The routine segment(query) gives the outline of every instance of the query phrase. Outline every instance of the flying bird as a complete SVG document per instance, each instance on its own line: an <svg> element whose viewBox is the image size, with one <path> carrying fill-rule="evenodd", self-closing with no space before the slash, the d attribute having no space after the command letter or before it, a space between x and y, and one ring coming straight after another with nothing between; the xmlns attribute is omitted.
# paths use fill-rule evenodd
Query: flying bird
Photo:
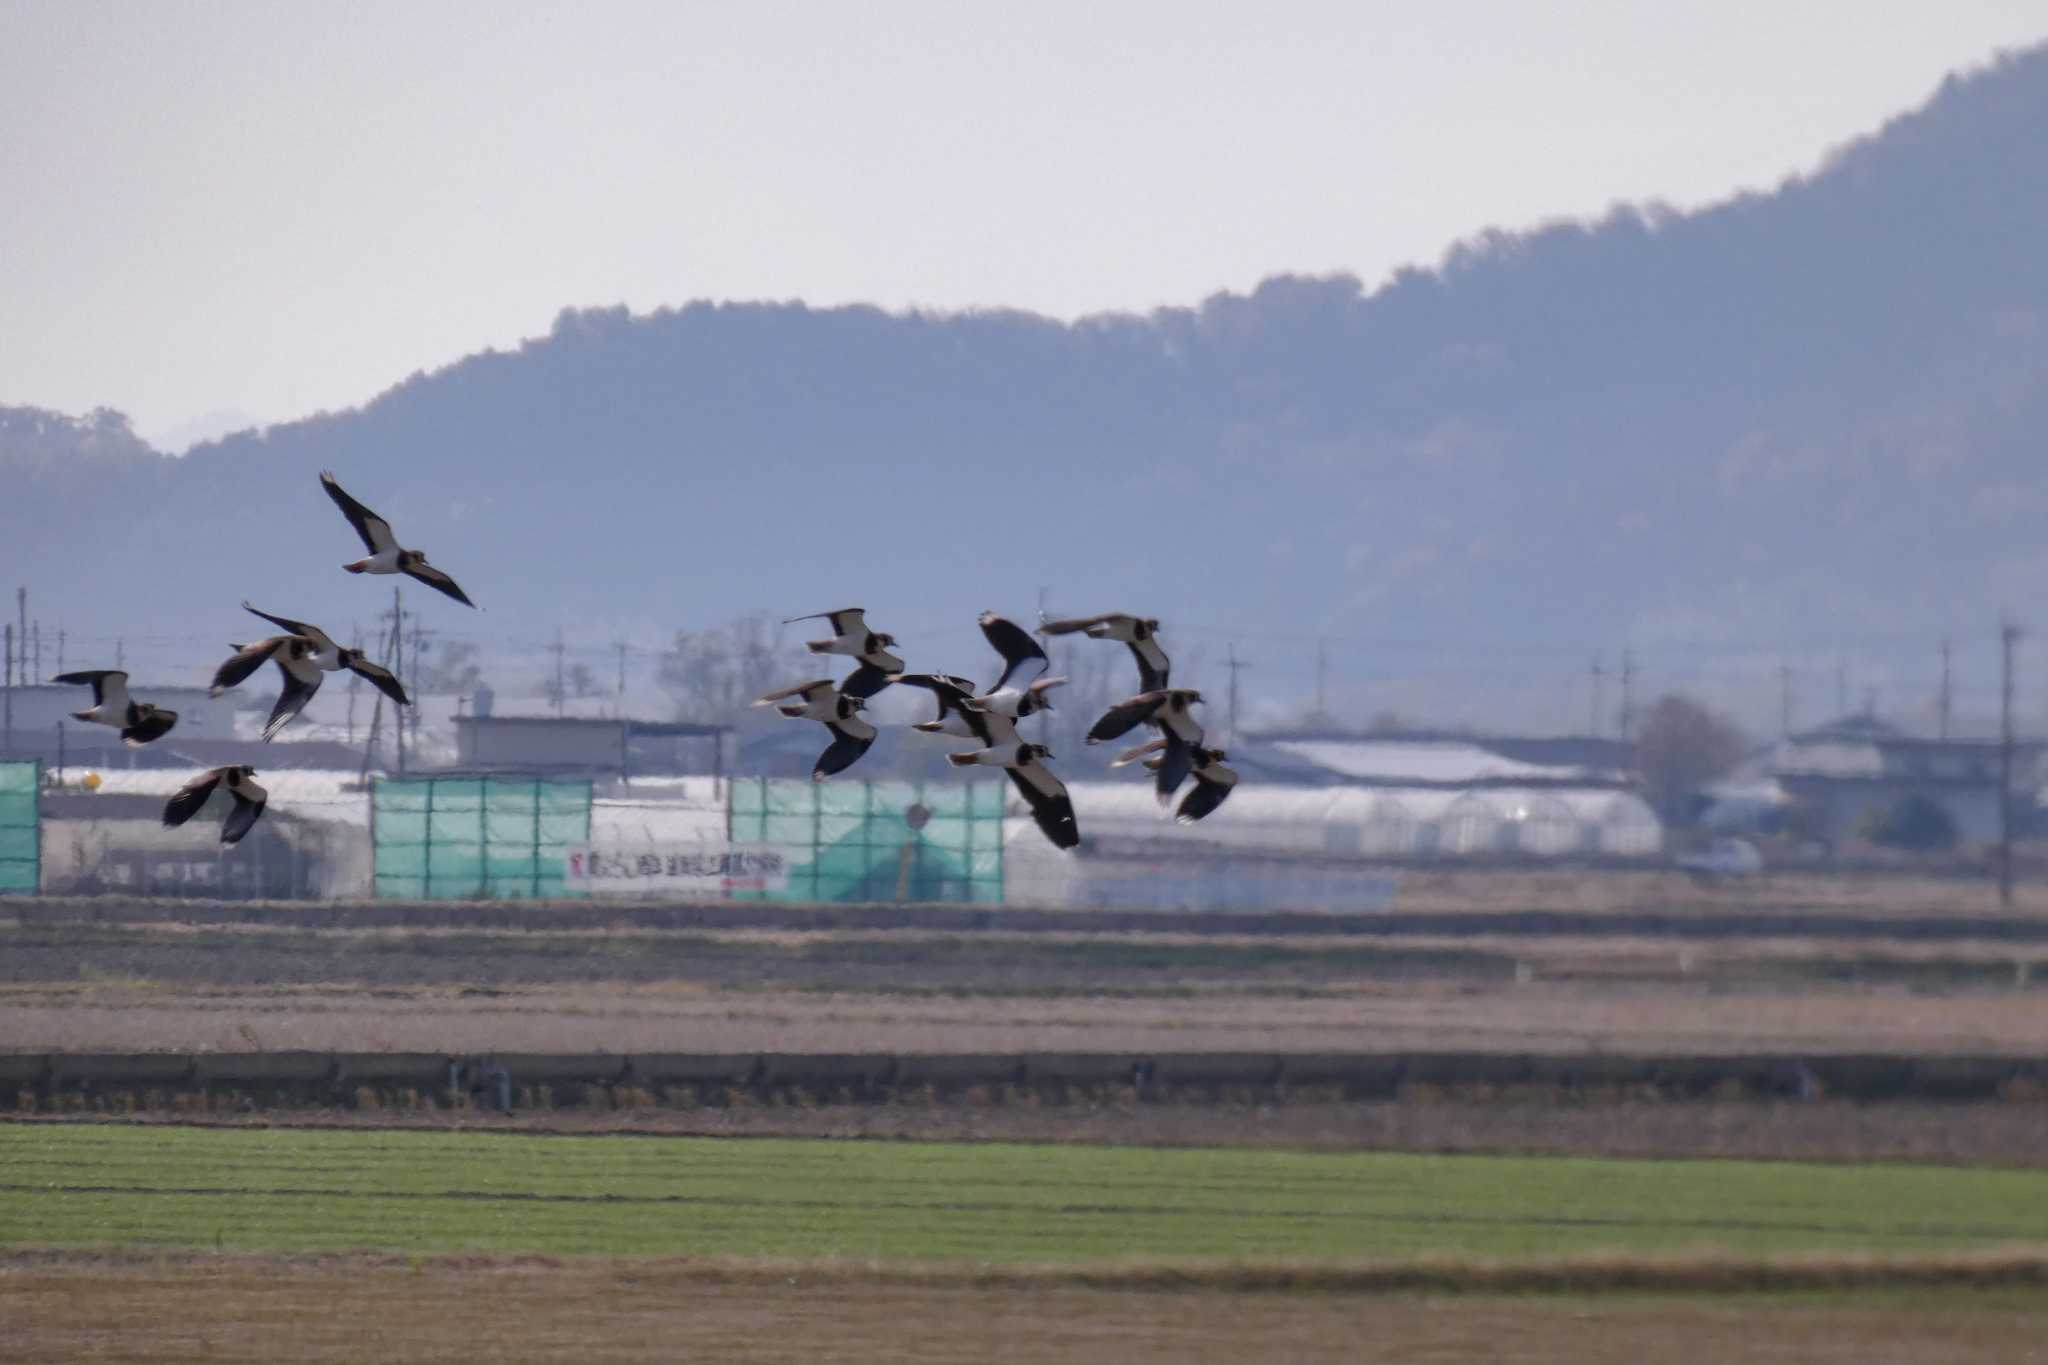
<svg viewBox="0 0 2048 1365"><path fill-rule="evenodd" d="M267 805L267 791L253 781L255 769L248 765L229 765L207 771L184 786L167 803L161 820L165 827L181 827L201 810L218 787L224 787L235 803L221 824L220 843L225 846L235 845L251 830Z"/></svg>
<svg viewBox="0 0 2048 1365"><path fill-rule="evenodd" d="M1121 767L1140 760L1157 775L1160 800L1165 805L1188 775L1195 777L1196 787L1182 801L1176 813L1176 823L1190 824L1213 812L1228 796L1238 780L1238 774L1225 764L1225 750L1183 745L1168 733L1118 754L1110 766ZM1168 757L1176 749L1187 756L1187 768L1169 781Z"/></svg>
<svg viewBox="0 0 2048 1365"><path fill-rule="evenodd" d="M835 738L813 766L812 779L816 783L846 769L868 751L877 735L876 729L857 714L866 706L865 698L845 695L827 679L816 679L758 697L754 705L775 705L781 714L789 718L815 720L825 725Z"/></svg>
<svg viewBox="0 0 2048 1365"><path fill-rule="evenodd" d="M1090 638L1115 640L1126 644L1136 661L1140 675L1139 692L1164 691L1169 685L1170 661L1157 638L1160 624L1156 618L1143 618L1121 613L1110 613L1094 617L1041 620L1039 629L1042 634L1052 636L1081 632Z"/></svg>
<svg viewBox="0 0 2048 1365"><path fill-rule="evenodd" d="M1003 658L1005 666L1000 676L986 689L988 693L1001 692L1019 669L1034 661L1039 662L1041 678L1049 669L1052 662L1043 647L1025 630L1014 622L991 611L984 611L978 619L978 624L991 647Z"/></svg>
<svg viewBox="0 0 2048 1365"><path fill-rule="evenodd" d="M1168 734L1191 746L1199 745L1204 737L1203 729L1190 713L1189 706L1204 701L1201 692L1190 689L1169 689L1143 692L1111 707L1088 732L1087 743L1094 744L1116 739L1142 723L1156 725Z"/></svg>
<svg viewBox="0 0 2048 1365"><path fill-rule="evenodd" d="M1053 756L1047 746L1012 740L996 747L948 755L949 762L956 766L984 765L1002 767L1032 810L1035 823L1055 847L1072 850L1081 842L1071 798L1064 784L1043 762Z"/></svg>
<svg viewBox="0 0 2048 1365"><path fill-rule="evenodd" d="M93 687L95 706L73 713L74 719L106 725L117 729L128 747L139 747L167 734L176 724L178 713L152 704L132 700L127 691L128 673L120 670L89 670L63 673L52 677L52 683L86 685Z"/></svg>
<svg viewBox="0 0 2048 1365"><path fill-rule="evenodd" d="M1050 697L1051 690L1068 682L1066 677L1041 677L1025 687L1005 687L971 699L966 704L969 709L1021 719L1045 711L1054 710Z"/></svg>
<svg viewBox="0 0 2048 1365"><path fill-rule="evenodd" d="M370 553L367 557L342 566L350 573L392 574L404 573L466 605L475 605L451 577L429 565L424 552L401 548L389 523L357 501L339 486L332 473L323 471L320 476L322 486L350 522Z"/></svg>
<svg viewBox="0 0 2048 1365"><path fill-rule="evenodd" d="M401 685L390 671L368 660L360 651L341 647L317 627L265 613L244 601L244 609L288 632L250 644L231 646L237 652L217 670L208 693L214 697L248 679L266 660L276 662L285 683L263 731L262 740L270 740L316 695L324 673L348 670L366 679L399 705L411 704Z"/></svg>
<svg viewBox="0 0 2048 1365"><path fill-rule="evenodd" d="M1192 772L1196 786L1182 801L1176 813L1176 822L1182 825L1191 824L1214 812L1227 799L1238 780L1238 774L1225 764L1226 753L1220 749L1209 749L1196 746L1193 750L1194 764Z"/></svg>
<svg viewBox="0 0 2048 1365"><path fill-rule="evenodd" d="M866 624L863 608L851 608L785 619L783 625L821 618L829 622L834 634L832 639L806 642L806 647L811 654L847 656L854 659L858 665L839 687L841 694L865 699L870 698L889 684L891 677L904 669L904 661L888 650L897 642L892 634L872 632Z"/></svg>
<svg viewBox="0 0 2048 1365"><path fill-rule="evenodd" d="M932 720L915 724L913 728L928 733L944 734L965 738L979 737L963 716L965 704L975 699L976 687L972 680L954 675L923 673L901 673L889 676L891 683L923 689L932 692L938 711Z"/></svg>

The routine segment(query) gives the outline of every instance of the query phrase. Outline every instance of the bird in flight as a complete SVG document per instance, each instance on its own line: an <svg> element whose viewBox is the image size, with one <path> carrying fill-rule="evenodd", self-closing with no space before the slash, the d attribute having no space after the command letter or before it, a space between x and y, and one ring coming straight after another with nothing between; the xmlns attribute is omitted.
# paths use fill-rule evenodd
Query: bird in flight
<svg viewBox="0 0 2048 1365"><path fill-rule="evenodd" d="M466 605L475 605L449 575L429 565L424 552L402 548L389 523L356 500L341 488L331 472L323 471L320 476L322 487L346 516L369 552L368 556L343 566L349 573L406 574Z"/></svg>
<svg viewBox="0 0 2048 1365"><path fill-rule="evenodd" d="M92 686L95 703L93 707L73 713L75 719L115 727L128 747L139 747L167 734L176 724L179 713L152 704L131 700L127 688L128 674L121 670L89 670L63 673L51 678L54 683Z"/></svg>
<svg viewBox="0 0 2048 1365"><path fill-rule="evenodd" d="M220 842L224 847L236 844L250 831L261 816L267 803L267 791L253 781L255 769L248 765L229 765L207 771L184 786L166 803L161 822L167 827L181 827L201 810L218 787L223 787L234 801L221 826Z"/></svg>
<svg viewBox="0 0 2048 1365"><path fill-rule="evenodd" d="M265 613L244 601L243 608L287 632L247 645L234 645L235 654L218 668L208 691L214 697L246 681L266 660L276 662L284 681L282 689L261 736L267 742L304 708L318 691L324 673L348 670L366 679L399 705L411 704L402 686L390 671L367 659L360 651L341 647L317 627Z"/></svg>

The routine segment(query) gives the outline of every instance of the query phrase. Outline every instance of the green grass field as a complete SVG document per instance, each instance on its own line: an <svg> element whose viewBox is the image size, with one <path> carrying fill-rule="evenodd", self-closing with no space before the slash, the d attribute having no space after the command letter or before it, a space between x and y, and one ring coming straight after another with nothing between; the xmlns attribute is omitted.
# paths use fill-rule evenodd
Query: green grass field
<svg viewBox="0 0 2048 1365"><path fill-rule="evenodd" d="M283 1252L370 1248L409 1252L488 1251L564 1255L774 1257L1003 1264L1150 1260L1324 1260L1423 1256L1532 1257L1594 1253L1931 1253L2048 1242L2048 1175L1998 1170L1725 1162L1654 1162L1046 1146L194 1128L30 1123L0 1125L0 1246L164 1247Z"/></svg>

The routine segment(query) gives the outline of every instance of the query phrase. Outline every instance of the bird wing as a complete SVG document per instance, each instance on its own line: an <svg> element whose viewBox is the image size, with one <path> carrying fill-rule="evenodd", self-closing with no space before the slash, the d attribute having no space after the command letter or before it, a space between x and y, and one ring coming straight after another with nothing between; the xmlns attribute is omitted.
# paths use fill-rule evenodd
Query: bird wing
<svg viewBox="0 0 2048 1365"><path fill-rule="evenodd" d="M336 648L333 640L317 627L287 618L278 617L264 612L245 601L241 604L245 610L272 623L289 634L309 640L320 650L328 651Z"/></svg>
<svg viewBox="0 0 2048 1365"><path fill-rule="evenodd" d="M1035 659L1041 664L1040 676L1050 667L1050 660L1043 647L1015 622L986 611L978 622L987 641L1005 661L1003 673L987 691L999 691L1017 670Z"/></svg>
<svg viewBox="0 0 2048 1365"><path fill-rule="evenodd" d="M279 668L284 680L284 685L262 732L262 740L269 741L292 719L299 714L316 693L320 684L320 673L315 669L311 682L301 678L280 659Z"/></svg>
<svg viewBox="0 0 2048 1365"><path fill-rule="evenodd" d="M1158 642L1157 637L1153 636L1144 640L1127 642L1139 669L1141 691L1159 691L1167 688L1170 671L1170 660Z"/></svg>
<svg viewBox="0 0 2048 1365"><path fill-rule="evenodd" d="M121 729L118 733L128 748L138 748L160 738L174 728L178 718L178 712L157 708L138 723Z"/></svg>
<svg viewBox="0 0 2048 1365"><path fill-rule="evenodd" d="M834 736L833 742L820 756L814 767L812 781L821 781L849 767L869 749L876 736L875 728L855 719L842 722L828 722L827 727Z"/></svg>
<svg viewBox="0 0 2048 1365"><path fill-rule="evenodd" d="M222 770L214 769L206 772L189 782L170 798L164 809L161 823L166 827L178 827L189 821L205 804L222 778Z"/></svg>
<svg viewBox="0 0 2048 1365"><path fill-rule="evenodd" d="M891 682L925 689L933 693L938 709L935 721L943 721L949 709L958 710L973 696L973 682L948 675L903 673L892 676Z"/></svg>
<svg viewBox="0 0 2048 1365"><path fill-rule="evenodd" d="M784 619L783 624L791 624L814 619L826 619L838 635L865 633L864 608L849 608Z"/></svg>
<svg viewBox="0 0 2048 1365"><path fill-rule="evenodd" d="M71 672L55 675L51 680L56 683L92 686L96 706L106 706L110 698L115 702L112 709L125 711L128 701L126 690L127 672L119 670L88 670Z"/></svg>
<svg viewBox="0 0 2048 1365"><path fill-rule="evenodd" d="M230 846L236 844L251 830L261 816L267 804L267 800L259 799L253 800L231 791L235 804L223 823L220 838L221 845Z"/></svg>
<svg viewBox="0 0 2048 1365"><path fill-rule="evenodd" d="M476 606L451 577L438 569L426 564L417 564L404 570L408 575L423 583L468 606Z"/></svg>
<svg viewBox="0 0 2048 1365"><path fill-rule="evenodd" d="M347 666L350 671L371 682L387 697L399 705L411 705L410 701L398 679L391 671L376 663L357 657L350 660Z"/></svg>
<svg viewBox="0 0 2048 1365"><path fill-rule="evenodd" d="M1138 746L1121 751L1112 760L1109 766L1115 768L1126 766L1157 752L1166 746L1167 742L1166 738L1154 738Z"/></svg>
<svg viewBox="0 0 2048 1365"><path fill-rule="evenodd" d="M1060 779L1041 763L1035 760L1022 766L1006 769L1018 790L1032 809L1034 820L1045 835L1057 847L1070 850L1079 844L1080 836L1070 796Z"/></svg>
<svg viewBox="0 0 2048 1365"><path fill-rule="evenodd" d="M209 689L209 695L218 696L223 692L244 682L293 637L276 636L252 644L234 646L237 652L217 669Z"/></svg>
<svg viewBox="0 0 2048 1365"><path fill-rule="evenodd" d="M1124 618L1122 613L1110 613L1092 617L1049 620L1041 619L1038 629L1042 635L1055 636L1081 632L1092 626L1103 624Z"/></svg>
<svg viewBox="0 0 2048 1365"><path fill-rule="evenodd" d="M1087 733L1087 743L1094 744L1116 739L1141 723L1152 718L1166 700L1166 693L1155 691L1139 694L1109 709Z"/></svg>
<svg viewBox="0 0 2048 1365"><path fill-rule="evenodd" d="M348 494L341 488L331 472L323 471L319 477L323 488L348 519L367 549L374 555L399 548L395 535L387 522Z"/></svg>
<svg viewBox="0 0 2048 1365"><path fill-rule="evenodd" d="M1155 791L1161 806L1169 805L1174 795L1193 770L1193 752L1189 743L1168 729L1161 761L1156 774Z"/></svg>
<svg viewBox="0 0 2048 1365"><path fill-rule="evenodd" d="M1176 823L1191 824L1214 812L1230 794L1238 779L1237 774L1223 764L1213 763L1196 774L1196 786L1182 802L1176 813Z"/></svg>
<svg viewBox="0 0 2048 1365"><path fill-rule="evenodd" d="M891 669L868 663L862 663L850 673L839 686L840 692L846 696L864 699L870 698L887 686L897 674Z"/></svg>
<svg viewBox="0 0 2048 1365"><path fill-rule="evenodd" d="M807 701L812 700L815 690L821 688L830 689L833 684L829 678L820 678L807 681L785 688L765 694L755 700L752 704L756 706L765 706L796 696L802 696Z"/></svg>

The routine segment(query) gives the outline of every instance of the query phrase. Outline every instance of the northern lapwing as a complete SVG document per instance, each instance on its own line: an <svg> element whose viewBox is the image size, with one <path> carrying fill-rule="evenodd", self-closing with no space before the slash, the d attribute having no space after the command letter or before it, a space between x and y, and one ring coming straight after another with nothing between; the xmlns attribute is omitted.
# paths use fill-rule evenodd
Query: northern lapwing
<svg viewBox="0 0 2048 1365"><path fill-rule="evenodd" d="M220 843L225 846L235 845L250 831L261 816L267 803L267 791L253 781L255 769L248 765L229 765L207 771L187 784L168 800L161 821L165 827L181 827L202 809L217 788L224 786L234 803L221 826Z"/></svg>
<svg viewBox="0 0 2048 1365"><path fill-rule="evenodd" d="M1122 613L1110 613L1094 617L1041 620L1039 630L1043 635L1054 636L1080 632L1094 639L1115 640L1126 644L1136 661L1140 676L1139 689L1140 693L1164 690L1169 686L1170 660L1157 639L1160 623L1156 618L1142 618Z"/></svg>
<svg viewBox="0 0 2048 1365"><path fill-rule="evenodd" d="M858 715L866 703L866 698L846 695L826 679L817 679L764 695L754 705L775 705L786 718L816 720L833 733L833 742L820 756L813 768L812 779L816 783L845 770L867 752L877 735L875 728Z"/></svg>
<svg viewBox="0 0 2048 1365"><path fill-rule="evenodd" d="M411 702L393 673L368 659L358 650L341 647L317 627L265 613L244 601L244 609L288 632L250 644L231 646L237 652L217 670L208 692L215 697L247 680L267 660L276 663L285 682L261 737L269 742L317 693L324 673L347 670L367 680L400 706Z"/></svg>
<svg viewBox="0 0 2048 1365"><path fill-rule="evenodd" d="M1047 746L1012 740L998 746L948 755L949 762L956 766L984 765L1002 767L1032 810L1035 823L1056 847L1072 850L1081 842L1071 798L1062 782L1043 762L1053 756Z"/></svg>
<svg viewBox="0 0 2048 1365"><path fill-rule="evenodd" d="M150 703L133 701L127 691L128 674L121 670L88 670L63 673L52 677L52 683L86 685L93 687L95 706L73 713L75 719L109 726L118 730L123 741L128 747L140 747L167 734L176 724L179 713Z"/></svg>
<svg viewBox="0 0 2048 1365"><path fill-rule="evenodd" d="M403 573L470 607L475 605L450 576L429 565L424 552L402 548L388 522L357 501L341 488L331 472L323 471L320 476L322 487L346 516L370 553L367 557L342 566L350 573L391 574Z"/></svg>

